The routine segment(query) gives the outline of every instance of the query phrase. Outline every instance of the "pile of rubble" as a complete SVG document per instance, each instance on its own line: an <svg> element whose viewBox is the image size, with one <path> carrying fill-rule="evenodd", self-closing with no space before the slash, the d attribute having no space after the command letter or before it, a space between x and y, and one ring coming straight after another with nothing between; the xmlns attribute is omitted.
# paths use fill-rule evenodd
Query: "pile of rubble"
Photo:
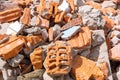
<svg viewBox="0 0 120 80"><path fill-rule="evenodd" d="M3 80L120 80L120 22L120 0L0 0L0 61L0 65L1 75L3 76Z"/></svg>

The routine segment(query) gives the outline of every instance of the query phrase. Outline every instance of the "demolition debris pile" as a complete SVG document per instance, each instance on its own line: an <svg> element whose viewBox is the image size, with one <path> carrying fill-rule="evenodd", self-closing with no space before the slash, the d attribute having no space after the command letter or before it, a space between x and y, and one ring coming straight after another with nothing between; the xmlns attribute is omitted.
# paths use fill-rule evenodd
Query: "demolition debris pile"
<svg viewBox="0 0 120 80"><path fill-rule="evenodd" d="M3 75L3 80L120 80L120 0L0 0L0 64L0 70L2 77Z"/></svg>

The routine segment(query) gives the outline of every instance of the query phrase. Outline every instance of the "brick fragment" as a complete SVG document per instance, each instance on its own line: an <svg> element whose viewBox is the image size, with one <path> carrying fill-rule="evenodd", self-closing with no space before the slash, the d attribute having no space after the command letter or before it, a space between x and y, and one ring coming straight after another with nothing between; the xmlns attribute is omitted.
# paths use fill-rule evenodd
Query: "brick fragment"
<svg viewBox="0 0 120 80"><path fill-rule="evenodd" d="M86 47L91 45L91 32L89 28L87 27L82 27L80 32L69 40L68 41L68 42L72 48L79 48L83 49L86 48Z"/></svg>
<svg viewBox="0 0 120 80"><path fill-rule="evenodd" d="M17 37L13 36L11 36L9 40L6 42L0 45L0 56L4 59L6 60L16 56L19 52L23 49L24 41Z"/></svg>
<svg viewBox="0 0 120 80"><path fill-rule="evenodd" d="M49 28L48 32L49 36L49 41L53 41L54 35L53 27Z"/></svg>
<svg viewBox="0 0 120 80"><path fill-rule="evenodd" d="M72 10L71 9L71 13L74 13L75 9L74 0L67 0Z"/></svg>
<svg viewBox="0 0 120 80"><path fill-rule="evenodd" d="M71 73L73 76L75 80L89 80L90 79L91 80L91 78L97 80L104 80L104 76L102 71L97 67L93 61L81 56L77 55L73 60L73 64L72 68Z"/></svg>
<svg viewBox="0 0 120 80"><path fill-rule="evenodd" d="M116 4L120 4L120 0L111 0Z"/></svg>
<svg viewBox="0 0 120 80"><path fill-rule="evenodd" d="M82 23L82 22L81 18L76 18L74 19L73 19L68 23L63 26L62 26L61 30L65 30L72 27L77 25L81 25Z"/></svg>
<svg viewBox="0 0 120 80"><path fill-rule="evenodd" d="M49 28L49 24L50 24L48 20L43 18L39 16L40 22L40 26L47 29Z"/></svg>
<svg viewBox="0 0 120 80"><path fill-rule="evenodd" d="M56 23L61 22L65 14L65 11L58 13L55 17L54 23L55 21Z"/></svg>
<svg viewBox="0 0 120 80"><path fill-rule="evenodd" d="M110 29L114 28L112 27L115 26L115 22L106 16L102 16L102 18L106 21L105 26L106 28Z"/></svg>
<svg viewBox="0 0 120 80"><path fill-rule="evenodd" d="M1 23L6 22L12 21L18 19L21 15L21 8L17 7L17 8L10 9L0 12L0 21Z"/></svg>
<svg viewBox="0 0 120 80"><path fill-rule="evenodd" d="M23 16L21 18L21 22L26 25L30 25L31 18L30 9L31 8L25 8L23 14Z"/></svg>
<svg viewBox="0 0 120 80"><path fill-rule="evenodd" d="M47 56L45 62L46 66L46 70L47 74L54 76L59 76L64 74L68 74L68 72L69 72L71 68L71 65L72 61L71 63L72 59L71 50L70 46L67 46L64 42L60 41L56 41L54 46L50 46L47 50Z"/></svg>
<svg viewBox="0 0 120 80"><path fill-rule="evenodd" d="M91 6L96 9L101 9L101 5L95 2L91 1L87 1L86 4Z"/></svg>
<svg viewBox="0 0 120 80"><path fill-rule="evenodd" d="M109 50L109 55L110 59L120 61L120 43L118 44Z"/></svg>
<svg viewBox="0 0 120 80"><path fill-rule="evenodd" d="M22 6L27 5L29 5L34 1L30 0L11 0L9 1L16 2L20 5Z"/></svg>
<svg viewBox="0 0 120 80"><path fill-rule="evenodd" d="M42 68L42 48L35 48L34 50L30 55L30 59L32 63L34 71L35 70L37 70Z"/></svg>

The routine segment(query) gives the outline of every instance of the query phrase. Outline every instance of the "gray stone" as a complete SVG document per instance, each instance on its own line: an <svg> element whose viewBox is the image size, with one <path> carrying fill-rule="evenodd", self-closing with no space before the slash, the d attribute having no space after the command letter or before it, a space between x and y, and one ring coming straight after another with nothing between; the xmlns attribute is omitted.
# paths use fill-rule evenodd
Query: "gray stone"
<svg viewBox="0 0 120 80"><path fill-rule="evenodd" d="M39 69L41 70L36 70L26 74L18 76L17 79L18 80L44 80L42 78L45 71L44 69ZM49 79L48 78L48 80L49 80Z"/></svg>
<svg viewBox="0 0 120 80"><path fill-rule="evenodd" d="M20 74L20 69L18 68L12 68L6 61L1 58L0 57L0 61L1 65L0 63L0 68L2 72L3 78L5 80L16 80L18 74Z"/></svg>
<svg viewBox="0 0 120 80"><path fill-rule="evenodd" d="M78 54L82 55L80 56L88 57L90 53L90 49L87 49L85 50Z"/></svg>
<svg viewBox="0 0 120 80"><path fill-rule="evenodd" d="M113 27L113 30L117 30L120 31L120 25L117 25Z"/></svg>
<svg viewBox="0 0 120 80"><path fill-rule="evenodd" d="M46 71L43 75L43 80L54 80L52 76L51 78L51 76L47 74L47 73Z"/></svg>
<svg viewBox="0 0 120 80"><path fill-rule="evenodd" d="M102 44L105 40L103 35L101 35L101 31L93 31L92 36L92 46L94 47Z"/></svg>
<svg viewBox="0 0 120 80"><path fill-rule="evenodd" d="M7 60L10 66L15 67L19 66L20 62L23 60L24 56L20 54L18 54L18 55L8 60Z"/></svg>
<svg viewBox="0 0 120 80"><path fill-rule="evenodd" d="M102 8L104 8L111 7L115 9L117 6L115 3L114 4L112 0L108 0L110 1L104 1L102 4Z"/></svg>
<svg viewBox="0 0 120 80"><path fill-rule="evenodd" d="M102 18L102 14L100 10L94 9L90 6L88 5L83 6L79 7L79 11L78 11L81 16L83 21L83 25L85 25L86 27L86 25L90 27L92 29L98 29L103 28L105 24L105 20Z"/></svg>
<svg viewBox="0 0 120 80"><path fill-rule="evenodd" d="M120 42L120 39L118 37L114 36L111 40L111 45L114 46Z"/></svg>
<svg viewBox="0 0 120 80"><path fill-rule="evenodd" d="M31 23L30 21L31 26L35 26L36 24L36 19L37 17L35 15L33 18L32 16ZM34 13L33 11L33 13L31 12L33 15Z"/></svg>
<svg viewBox="0 0 120 80"><path fill-rule="evenodd" d="M24 33L25 32L29 34L41 34L41 28L39 27L30 27L32 28L24 29Z"/></svg>
<svg viewBox="0 0 120 80"><path fill-rule="evenodd" d="M42 29L41 32L42 36L45 42L48 38L48 34L46 29Z"/></svg>

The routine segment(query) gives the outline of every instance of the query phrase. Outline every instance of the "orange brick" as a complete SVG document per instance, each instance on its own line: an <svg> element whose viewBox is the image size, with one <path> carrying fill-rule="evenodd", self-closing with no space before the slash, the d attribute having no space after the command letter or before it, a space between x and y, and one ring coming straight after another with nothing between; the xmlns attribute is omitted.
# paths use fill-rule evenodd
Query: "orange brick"
<svg viewBox="0 0 120 80"><path fill-rule="evenodd" d="M43 12L46 8L46 0L40 0L40 3L37 7L37 13L39 13L40 14L42 10Z"/></svg>
<svg viewBox="0 0 120 80"><path fill-rule="evenodd" d="M101 10L105 16L107 13L113 13L114 15L118 13L117 12L114 8L110 7L106 8L104 8Z"/></svg>
<svg viewBox="0 0 120 80"><path fill-rule="evenodd" d="M58 23L61 22L65 14L65 11L58 13L55 17L55 18L54 22Z"/></svg>
<svg viewBox="0 0 120 80"><path fill-rule="evenodd" d="M50 27L48 31L49 35L49 41L53 41L54 35L53 27Z"/></svg>
<svg viewBox="0 0 120 80"><path fill-rule="evenodd" d="M75 79L76 80L92 80L90 78L95 78L93 80L104 80L104 76L102 71L97 67L93 61L81 56L77 55L74 59L73 61L73 65L72 68L71 73Z"/></svg>
<svg viewBox="0 0 120 80"><path fill-rule="evenodd" d="M96 9L101 9L101 5L92 1L88 1L87 3L86 1L86 4L91 6Z"/></svg>
<svg viewBox="0 0 120 80"><path fill-rule="evenodd" d="M22 23L27 24L25 25L30 25L31 18L30 9L31 8L25 8L23 14L22 18L21 19Z"/></svg>
<svg viewBox="0 0 120 80"><path fill-rule="evenodd" d="M45 28L48 29L49 27L49 20L43 18L39 16L41 23L40 21L40 26Z"/></svg>
<svg viewBox="0 0 120 80"><path fill-rule="evenodd" d="M110 59L116 60L120 61L120 42L119 44L114 46L114 47L109 50L109 55Z"/></svg>
<svg viewBox="0 0 120 80"><path fill-rule="evenodd" d="M51 1L49 5L50 5L49 14L51 14L53 17L57 14L58 10L58 3Z"/></svg>
<svg viewBox="0 0 120 80"><path fill-rule="evenodd" d="M68 23L63 26L62 26L61 30L65 30L72 27L76 25L81 25L82 23L82 22L81 18L76 18L74 19L73 19Z"/></svg>
<svg viewBox="0 0 120 80"><path fill-rule="evenodd" d="M29 54L30 53L32 49L36 47L36 45L37 45L41 44L39 43L43 41L41 40L43 40L41 35L35 35L33 36L26 36L28 37L23 36L19 36L24 42L25 43L24 48L25 46L24 50L26 54Z"/></svg>
<svg viewBox="0 0 120 80"><path fill-rule="evenodd" d="M10 9L0 12L0 21L1 23L6 22L12 21L18 19L21 15L21 8L17 7L17 8Z"/></svg>
<svg viewBox="0 0 120 80"><path fill-rule="evenodd" d="M19 38L15 36L11 36L9 40L6 42L0 45L0 56L4 59L6 60L16 56L23 48L24 44L24 41Z"/></svg>
<svg viewBox="0 0 120 80"><path fill-rule="evenodd" d="M72 9L71 13L74 13L75 9L74 0L67 0L70 5L71 9Z"/></svg>
<svg viewBox="0 0 120 80"><path fill-rule="evenodd" d="M102 17L106 22L105 27L109 29L112 29L115 24L115 22L109 18L105 16L102 16Z"/></svg>
<svg viewBox="0 0 120 80"><path fill-rule="evenodd" d="M33 69L36 70L43 68L42 67L42 48L35 48L34 50L30 55L30 59L33 66Z"/></svg>
<svg viewBox="0 0 120 80"><path fill-rule="evenodd" d="M32 2L32 0L9 0L11 1L19 3L18 4L23 6L24 5L30 5Z"/></svg>
<svg viewBox="0 0 120 80"><path fill-rule="evenodd" d="M79 33L69 40L68 41L68 42L72 48L81 48L82 49L86 47L86 46L90 46L91 44L91 32L88 27L82 27L81 31Z"/></svg>
<svg viewBox="0 0 120 80"><path fill-rule="evenodd" d="M47 50L47 56L45 61L46 65L46 72L50 75L54 76L58 76L66 74L68 74L71 68L72 60L71 50L70 46L65 45L64 42L60 41L56 41L54 46L50 46Z"/></svg>

